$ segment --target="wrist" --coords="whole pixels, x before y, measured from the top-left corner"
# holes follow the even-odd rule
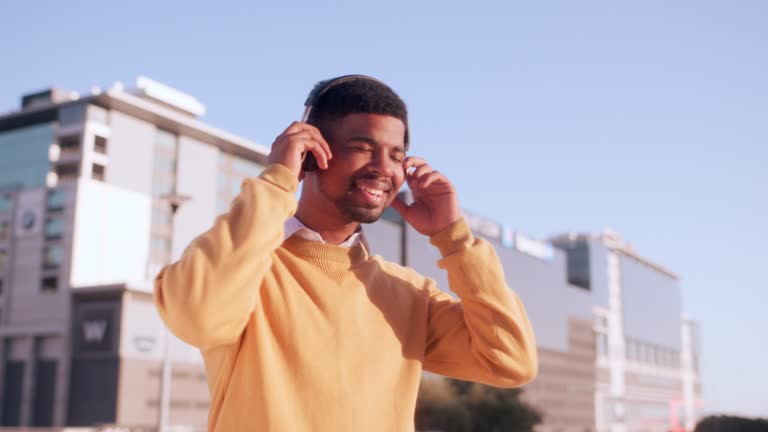
[[[430,243],[434,246],[438,248],[443,257],[459,252],[470,247],[474,241],[474,237],[469,226],[463,217],[461,217],[441,230],[430,236]]]

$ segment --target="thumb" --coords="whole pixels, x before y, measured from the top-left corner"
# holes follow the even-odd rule
[[[408,208],[408,205],[402,200],[400,196],[396,196],[395,198],[390,205],[401,217],[405,218],[405,214]]]

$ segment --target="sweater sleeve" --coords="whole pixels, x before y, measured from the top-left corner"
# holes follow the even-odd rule
[[[234,201],[228,213],[218,217],[210,229],[193,240],[187,247],[178,261],[166,267],[156,276],[154,284],[154,300],[161,317],[172,332],[181,339],[202,349],[235,342],[241,334],[258,299],[258,290],[262,280],[272,263],[271,256],[283,241],[284,221],[295,212],[298,180],[286,167],[277,164],[268,166],[258,177],[244,180],[240,193]]]
[[[500,387],[514,387],[523,385],[535,378],[538,368],[538,364],[535,340],[532,328],[520,299],[507,285],[500,261],[493,246],[486,241],[474,237],[465,221],[462,219],[430,238],[430,242],[439,249],[443,258],[438,262],[439,266],[447,271],[450,288],[460,297],[460,301],[437,289],[432,281],[428,283],[429,307],[427,338],[423,365],[425,370],[460,379],[479,382]]]

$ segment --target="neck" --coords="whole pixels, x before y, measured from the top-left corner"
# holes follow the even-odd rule
[[[295,217],[306,226],[319,234],[325,242],[337,245],[342,243],[358,230],[359,223],[355,222],[342,223],[331,221],[326,219],[326,215],[321,212],[309,210],[304,204],[303,206],[300,200]]]

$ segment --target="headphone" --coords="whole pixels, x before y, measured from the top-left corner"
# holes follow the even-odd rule
[[[302,122],[307,122],[312,110],[317,104],[319,100],[327,91],[336,86],[347,82],[359,80],[370,81],[384,86],[389,87],[381,81],[368,75],[356,74],[350,74],[330,79],[315,87],[308,96],[304,104],[305,109],[302,118]],[[314,156],[308,151],[302,165],[302,170],[307,172],[316,170],[318,167]],[[405,139],[407,149],[408,141],[408,125],[405,121],[406,132]]]

